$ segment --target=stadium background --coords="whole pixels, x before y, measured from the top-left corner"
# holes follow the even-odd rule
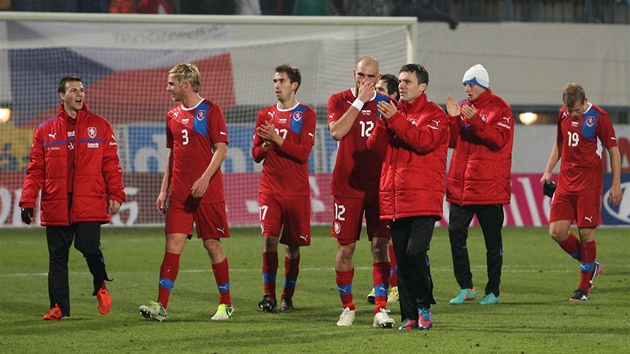
[[[453,32],[443,23],[415,23],[415,19],[333,18],[228,17],[213,16],[89,15],[0,13],[0,106],[11,108],[11,120],[0,125],[0,227],[21,227],[18,202],[34,126],[55,115],[59,102],[55,91],[59,78],[70,73],[83,76],[88,104],[93,111],[108,118],[116,129],[128,200],[113,221],[114,225],[154,225],[164,223],[153,207],[160,183],[166,154],[164,124],[165,112],[173,105],[165,90],[167,69],[179,62],[195,62],[203,73],[201,95],[218,103],[226,113],[230,141],[228,157],[223,166],[229,222],[233,226],[257,225],[257,192],[260,168],[249,156],[256,110],[275,102],[271,82],[274,66],[286,62],[302,67],[303,83],[297,99],[318,111],[318,132],[310,163],[313,224],[329,224],[332,198],[327,194],[337,146],[326,130],[326,103],[330,94],[352,86],[352,69],[359,56],[373,54],[381,61],[381,73],[396,73],[402,64],[411,61],[424,64],[431,74],[428,97],[442,105],[447,94],[462,98],[461,76],[472,64],[481,63],[489,70],[492,89],[511,103],[516,117],[523,112],[538,112],[541,120],[553,121],[565,83],[574,81],[584,85],[590,101],[607,109],[613,117],[622,155],[624,202],[616,208],[608,204],[605,196],[611,182],[608,174],[605,179],[603,222],[608,225],[630,225],[630,80],[630,27],[626,25],[599,25],[560,23],[463,23]],[[517,125],[515,133],[512,204],[506,207],[506,226],[546,226],[550,199],[544,198],[538,182],[556,133],[554,125]]]

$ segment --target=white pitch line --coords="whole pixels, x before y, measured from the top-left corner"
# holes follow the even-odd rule
[[[504,266],[502,270],[505,273],[522,273],[541,272],[541,269],[524,269],[520,267],[513,268]],[[10,273],[6,274],[0,274],[0,278],[36,276],[47,276],[49,273]],[[181,273],[211,273],[213,269],[183,269],[178,272]],[[229,272],[261,272],[261,268],[231,268]],[[578,268],[574,269],[557,269],[551,270],[547,269],[542,272],[546,273],[566,273],[575,271]],[[300,271],[325,271],[334,272],[334,268],[329,267],[325,268],[301,268]],[[452,272],[452,267],[432,267],[431,272]],[[68,273],[72,275],[90,275],[90,272],[80,272],[74,271]],[[373,267],[355,267],[355,270],[364,271],[371,271]],[[117,271],[118,274],[133,273],[146,273],[150,271],[139,272],[139,271]],[[485,270],[486,266],[472,266],[471,270]]]

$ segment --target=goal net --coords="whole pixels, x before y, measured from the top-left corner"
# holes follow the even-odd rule
[[[56,91],[59,80],[66,75],[82,76],[86,94],[86,101],[92,111],[107,118],[114,125],[128,199],[112,220],[112,225],[157,225],[163,223],[163,217],[154,210],[168,151],[165,145],[165,114],[174,104],[166,90],[167,72],[173,65],[183,62],[196,63],[202,74],[200,95],[217,103],[225,112],[229,136],[228,157],[222,166],[229,222],[231,226],[258,225],[258,186],[262,166],[251,159],[251,143],[257,110],[276,103],[272,80],[276,65],[287,63],[300,67],[302,74],[302,85],[297,95],[298,101],[314,108],[318,116],[316,143],[309,159],[313,224],[330,223],[332,215],[329,187],[337,146],[327,131],[326,103],[330,95],[353,86],[352,72],[359,57],[370,54],[379,59],[382,73],[397,73],[401,66],[409,61],[412,53],[410,33],[415,20],[407,18],[342,18],[219,16],[190,16],[12,13],[0,13],[0,105],[6,121],[0,124],[0,227],[21,226],[18,202],[29,156],[33,130],[41,122],[56,115],[60,101]]]

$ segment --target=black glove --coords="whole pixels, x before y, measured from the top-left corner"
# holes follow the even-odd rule
[[[25,209],[21,209],[21,217],[22,221],[28,225],[31,223],[31,219],[33,218],[34,209],[32,208],[23,208]]]
[[[550,183],[544,183],[543,188],[543,193],[550,198],[552,198],[557,186],[555,182],[554,181],[550,181]]]

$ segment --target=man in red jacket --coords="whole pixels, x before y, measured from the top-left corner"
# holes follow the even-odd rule
[[[70,317],[68,270],[69,250],[73,242],[85,258],[93,278],[93,284],[99,312],[104,315],[110,311],[112,302],[104,281],[109,281],[100,247],[101,224],[110,222],[110,215],[117,212],[126,197],[122,180],[122,172],[117,153],[117,144],[112,127],[106,119],[91,112],[85,103],[85,95],[82,81],[79,77],[67,76],[60,80],[58,94],[62,102],[59,109],[59,114],[39,125],[34,132],[33,142],[20,200],[21,218],[28,225],[34,218],[34,209],[38,195],[41,189],[41,224],[45,226],[49,253],[49,271],[48,284],[50,303],[50,312],[44,316],[43,320],[60,320]]]
[[[498,303],[503,252],[502,247],[502,229],[504,218],[503,205],[511,203],[511,168],[514,125],[512,110],[508,103],[493,93],[489,86],[488,73],[482,65],[478,64],[466,71],[463,78],[463,85],[468,98],[458,104],[451,95],[447,97],[446,105],[449,116],[450,138],[449,147],[454,149],[449,168],[447,182],[447,201],[451,204],[449,216],[449,234],[455,277],[461,289],[457,296],[450,301],[451,304],[461,304],[476,298],[476,290],[473,285],[467,246],[468,228],[475,214],[481,226],[487,251],[487,270],[488,280],[483,297],[478,303],[485,305]]]
[[[442,218],[442,211],[447,153],[449,137],[448,119],[443,109],[433,102],[429,102],[425,93],[429,80],[428,72],[423,66],[416,64],[407,64],[402,67],[399,73],[399,84],[400,102],[397,108],[393,102],[382,101],[377,105],[381,116],[373,133],[368,140],[368,147],[379,153],[385,153],[385,158],[382,167],[379,191],[380,219],[388,220],[396,258],[398,263],[398,283],[401,317],[404,324],[398,330],[430,329],[434,321],[430,309],[431,304],[435,304],[429,260],[427,255],[432,237],[435,223]]]

